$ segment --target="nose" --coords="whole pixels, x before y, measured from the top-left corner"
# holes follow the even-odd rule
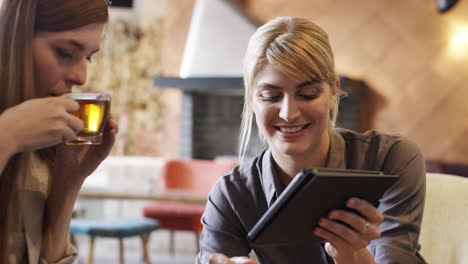
[[[298,103],[295,99],[288,96],[284,96],[283,101],[282,100],[280,108],[279,117],[287,122],[291,122],[298,118],[300,115],[300,111]]]
[[[66,82],[68,82],[74,85],[84,85],[86,81],[87,75],[87,68],[86,61],[83,60],[71,66],[67,73],[66,74]]]

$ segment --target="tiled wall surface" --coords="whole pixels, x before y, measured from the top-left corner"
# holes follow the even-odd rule
[[[353,0],[249,0],[242,2],[246,13],[261,23],[280,15],[290,15],[306,17],[320,25],[328,32],[335,52],[337,70],[339,74],[355,79],[365,81],[370,88],[385,99],[375,117],[373,127],[382,131],[403,134],[417,143],[427,158],[456,162],[466,162],[468,155],[468,73],[468,44],[460,45],[458,52],[453,50],[452,38],[460,25],[468,26],[468,1],[460,1],[456,7],[448,13],[441,15],[436,12],[435,1],[423,0]],[[167,2],[165,61],[167,75],[178,76],[178,72],[194,0],[172,0]]]
[[[184,94],[183,100],[181,141],[182,139],[181,154],[184,157],[191,157],[203,159],[212,159],[221,156],[235,156],[237,142],[238,132],[243,105],[243,96],[224,95],[201,93],[191,93],[189,94]]]

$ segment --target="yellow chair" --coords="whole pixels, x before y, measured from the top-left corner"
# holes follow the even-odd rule
[[[468,178],[459,176],[437,173],[428,173],[426,177],[426,199],[420,237],[421,252],[427,262],[436,264],[440,263],[449,264],[468,264]]]

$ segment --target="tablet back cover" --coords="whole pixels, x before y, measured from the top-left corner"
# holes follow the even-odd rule
[[[265,246],[272,245],[297,244],[316,242],[322,242],[322,239],[314,235],[312,231],[317,225],[319,219],[327,215],[329,211],[340,208],[345,209],[345,202],[351,197],[363,198],[377,207],[378,201],[389,187],[399,178],[394,175],[384,175],[380,172],[351,170],[323,169],[309,169],[298,174],[247,235],[252,244]]]

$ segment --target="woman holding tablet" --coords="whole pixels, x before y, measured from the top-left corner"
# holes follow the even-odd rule
[[[204,226],[200,242],[201,249],[197,257],[197,263],[251,263],[246,256],[254,249],[260,263],[424,263],[418,252],[418,239],[423,211],[425,191],[425,175],[424,160],[417,146],[402,137],[371,131],[361,134],[335,127],[339,98],[342,93],[334,66],[334,60],[327,34],[318,26],[304,19],[292,17],[279,17],[261,26],[251,38],[246,52],[244,66],[245,100],[239,148],[240,157],[242,161],[250,138],[252,124],[254,117],[262,138],[268,143],[268,148],[250,162],[244,162],[219,180],[211,192],[202,221]],[[253,246],[247,238],[247,234],[295,176],[301,171],[308,168],[328,168],[373,170],[399,175],[399,179],[383,196],[377,209],[365,200],[353,198],[347,201],[346,206],[359,212],[358,214],[343,210],[333,210],[310,231],[327,241],[324,245],[318,243],[283,245]],[[287,232],[287,225],[282,232]]]

